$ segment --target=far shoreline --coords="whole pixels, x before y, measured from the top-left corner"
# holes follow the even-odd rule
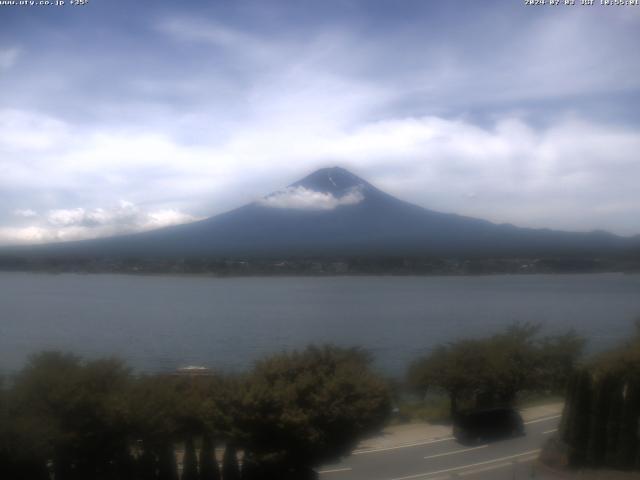
[[[138,272],[116,271],[69,271],[23,270],[0,270],[0,274],[27,274],[57,276],[62,275],[87,276],[121,276],[145,278],[145,277],[156,278],[162,277],[167,278],[216,279],[222,280],[229,279],[287,279],[298,278],[309,279],[322,278],[326,279],[343,278],[477,278],[500,277],[514,277],[573,276],[614,276],[633,276],[640,275],[640,271],[613,271],[569,272],[505,273],[501,272],[474,274],[467,273],[445,274],[385,273],[360,273],[338,274],[333,273],[321,274],[311,274],[307,273],[295,274],[228,274],[169,272]]]

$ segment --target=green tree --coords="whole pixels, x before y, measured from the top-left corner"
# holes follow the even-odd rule
[[[275,355],[258,362],[246,381],[241,403],[242,408],[237,420],[243,446],[255,455],[260,463],[276,465],[284,469],[282,477],[302,478],[310,472],[310,468],[350,452],[362,435],[381,426],[390,411],[389,391],[384,381],[371,370],[369,357],[363,351],[330,346],[312,347],[305,350]]]
[[[267,478],[261,470],[261,467],[255,456],[252,452],[246,451],[244,453],[242,469],[241,476],[242,480],[262,480]]]
[[[205,433],[202,438],[202,445],[200,453],[200,480],[220,480],[220,473],[215,450],[215,442],[213,437],[210,433]]]
[[[569,446],[570,463],[575,466],[608,467],[632,469],[637,463],[639,442],[637,427],[640,420],[640,327],[638,333],[622,346],[603,353],[583,367],[571,382],[572,390],[568,398],[561,423],[562,427],[562,438]]]
[[[595,391],[594,402],[591,409],[589,432],[589,441],[587,449],[587,454],[586,463],[593,467],[600,467],[604,465],[607,439],[607,422],[610,411],[610,407],[613,391],[615,387],[615,379],[612,375],[608,375],[597,380],[595,384]]]
[[[409,384],[423,395],[431,389],[437,389],[446,392],[449,397],[451,415],[455,416],[460,409],[460,403],[466,400],[474,398],[486,390],[487,376],[490,372],[489,361],[489,351],[485,342],[477,340],[463,340],[436,347],[432,353],[415,361],[409,368]]]
[[[155,454],[147,448],[138,452],[135,465],[136,469],[136,474],[135,476],[137,480],[154,480],[157,478],[158,460]]]
[[[617,464],[623,469],[630,469],[634,467],[634,459],[640,443],[637,430],[638,422],[640,422],[640,374],[629,379],[625,389],[624,402],[620,424],[619,440],[618,445],[618,459]]]
[[[181,399],[177,386],[177,381],[175,377],[166,375],[154,375],[138,377],[129,394],[129,406],[132,428],[135,438],[140,441],[141,457],[149,475],[152,468],[160,480],[173,480],[178,478],[177,469],[175,459],[174,444],[180,439],[181,429],[180,417]]]
[[[130,380],[129,370],[119,361],[108,359],[82,363],[78,357],[54,352],[46,352],[32,357],[17,377],[13,389],[14,416],[22,425],[21,430],[32,433],[43,447],[47,459],[52,457],[57,480],[80,477],[97,479],[126,478],[131,474],[126,406],[126,394]]]
[[[567,332],[542,338],[539,345],[540,350],[541,368],[542,375],[540,379],[541,387],[555,393],[563,393],[566,389],[569,381],[576,369],[579,362],[583,356],[586,340],[572,329]]]
[[[240,472],[238,464],[237,453],[237,449],[233,443],[227,443],[225,447],[223,458],[222,476],[223,480],[240,480]]]
[[[199,477],[198,472],[198,463],[193,437],[189,436],[185,439],[184,448],[183,468],[181,480],[198,480]]]
[[[176,438],[184,440],[186,445],[194,439],[202,439],[199,479],[215,480],[221,476],[215,456],[215,445],[214,438],[226,437],[233,438],[232,419],[236,406],[235,382],[232,377],[226,377],[212,373],[205,375],[180,375],[172,379],[178,397],[175,412],[175,420]],[[183,477],[191,475],[192,467],[190,466],[183,473]],[[190,453],[185,459],[185,468],[187,460],[191,461]]]
[[[160,446],[158,450],[158,480],[178,480],[178,476],[174,445],[170,442],[165,440]]]
[[[0,478],[19,480],[49,480],[49,474],[46,464],[47,459],[46,450],[42,442],[42,438],[36,424],[23,417],[16,418],[14,414],[16,410],[12,408],[11,393],[0,377]]]
[[[589,442],[590,420],[590,413],[593,401],[593,386],[592,375],[587,369],[583,369],[577,375],[577,379],[575,385],[575,398],[573,402],[573,410],[572,421],[567,430],[565,439],[571,447],[569,460],[571,464],[576,465],[583,464],[587,456],[587,451]]]
[[[183,477],[190,478],[195,474],[200,479],[214,480],[220,476],[219,468],[214,459],[214,447],[213,438],[227,435],[232,429],[232,420],[236,399],[231,379],[213,375],[154,375],[141,377],[136,381],[131,393],[130,407],[136,439],[140,440],[141,458],[146,455],[157,459],[156,467],[160,478],[171,479],[177,476],[175,461],[174,445],[184,443],[185,451]],[[199,470],[195,451],[195,441],[202,438]]]
[[[558,429],[560,439],[566,442],[571,432],[571,428],[573,425],[576,407],[577,394],[576,396],[577,388],[577,384],[578,376],[575,372],[569,379],[565,395],[565,400],[561,420]]]
[[[609,409],[607,413],[605,447],[605,457],[604,461],[606,465],[618,467],[619,451],[619,444],[621,429],[621,423],[624,407],[624,401],[625,387],[623,378],[615,378],[611,387]]]
[[[452,416],[456,416],[462,406],[477,408],[514,404],[520,392],[531,391],[564,389],[582,350],[583,341],[571,332],[562,335],[539,338],[540,326],[533,324],[525,323],[511,325],[505,331],[487,338],[461,340],[437,347],[430,354],[415,361],[410,367],[408,373],[409,384],[423,395],[430,389],[442,390],[449,396]]]

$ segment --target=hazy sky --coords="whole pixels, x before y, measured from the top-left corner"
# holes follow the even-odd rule
[[[86,6],[71,6],[0,6],[0,244],[90,237],[146,229],[216,214],[257,199],[322,166],[342,165],[392,194],[428,208],[528,226],[581,230],[606,229],[623,235],[640,233],[640,6],[525,6],[523,1],[274,0],[150,1],[89,0]]]

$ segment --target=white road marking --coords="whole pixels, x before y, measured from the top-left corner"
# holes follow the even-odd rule
[[[408,448],[416,446],[426,445],[443,442],[455,439],[451,436],[433,440],[397,445],[392,447],[388,447],[369,449],[354,450],[351,455],[358,455],[394,450],[404,448]],[[555,415],[553,416],[545,417],[529,421],[523,423],[526,425],[547,421],[559,418],[562,416],[560,415]]]
[[[524,423],[525,425],[537,423],[550,420],[556,419],[561,417],[563,415],[556,415],[554,416],[546,417],[534,420],[529,421]]]
[[[353,469],[350,467],[347,467],[343,468],[339,468],[333,469],[323,470],[316,472],[319,474],[324,474],[341,472],[350,471]]]
[[[471,451],[479,449],[486,448],[490,445],[486,444],[479,446],[465,449],[461,449],[453,451],[437,454],[423,457],[425,458],[423,459],[430,459],[445,456]]]
[[[406,480],[420,478],[460,470],[471,468],[476,466],[485,465],[498,462],[504,462],[502,461],[529,455],[540,453],[540,449],[537,449],[512,455],[475,463],[436,471],[428,472],[406,476],[400,477],[396,477],[389,480]]]
[[[547,430],[542,432],[542,434],[547,434],[551,433],[556,432],[558,431],[557,427],[556,429]]]
[[[517,463],[526,463],[537,459],[538,458],[538,454],[537,453],[529,457],[524,458],[520,458],[514,462]]]
[[[466,476],[485,472],[502,468],[514,465],[513,462],[505,462],[497,464],[468,471],[462,472],[457,475],[461,476]]]
[[[515,461],[509,462],[500,463],[498,464],[467,471],[459,473],[458,476],[466,476],[481,473],[488,471],[495,470],[501,468],[512,466],[517,463],[526,463],[534,460],[537,458],[537,454],[529,457],[519,459]]]
[[[365,450],[357,450],[351,453],[353,455],[358,455],[399,449],[432,444],[439,443],[446,441],[454,440],[454,437],[444,437],[444,438],[432,440],[413,443],[381,448]]]

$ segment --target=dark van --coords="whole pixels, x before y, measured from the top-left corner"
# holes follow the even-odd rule
[[[481,410],[458,414],[454,422],[453,432],[456,439],[462,443],[475,443],[477,442],[524,435],[524,424],[522,419],[518,412],[512,408],[495,408],[493,409]]]

